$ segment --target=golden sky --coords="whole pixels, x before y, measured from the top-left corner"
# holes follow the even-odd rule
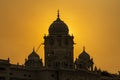
[[[51,23],[55,20],[56,20],[57,15],[57,11],[59,8],[60,12],[60,18],[69,26],[70,34],[73,34],[75,37],[74,41],[76,43],[74,52],[75,58],[82,52],[82,47],[86,45],[86,50],[90,55],[93,58],[95,65],[103,70],[107,70],[110,72],[118,73],[117,72],[120,68],[120,17],[120,0],[0,0],[0,58],[2,59],[6,59],[9,57],[12,63],[16,64],[18,61],[20,64],[24,64],[24,60],[32,51],[33,47],[38,47],[41,42],[42,44],[44,40],[43,38],[44,34],[48,34],[48,29]],[[39,56],[43,58],[44,50],[43,52],[44,46],[41,46],[38,52]]]

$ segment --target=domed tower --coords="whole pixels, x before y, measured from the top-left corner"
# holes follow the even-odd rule
[[[44,36],[44,41],[45,57],[45,64],[46,68],[68,68],[66,69],[72,68],[74,67],[73,60],[73,50],[74,40],[73,42],[74,37],[69,35],[69,30],[67,25],[60,19],[59,15],[59,11],[58,10],[58,15],[56,20],[51,24],[49,28],[49,32],[48,36]]]
[[[91,57],[91,60],[89,54],[85,51],[85,47],[83,47],[83,52],[80,54],[78,58],[76,58],[75,64],[77,69],[81,69],[94,71],[93,70],[93,63],[94,65],[93,60]]]
[[[28,61],[26,58],[25,60],[25,65],[27,68],[31,68],[33,69],[36,68],[34,69],[38,68],[39,68],[39,69],[43,67],[42,59],[40,59],[39,55],[36,53],[34,49],[33,49],[32,53],[28,56]]]

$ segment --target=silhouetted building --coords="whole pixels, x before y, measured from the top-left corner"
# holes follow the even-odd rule
[[[44,36],[44,49],[45,63],[44,67],[43,64],[42,60],[39,56],[33,48],[33,50],[32,52],[25,61],[24,65],[15,64],[11,64],[9,58],[7,59],[9,60],[0,60],[0,80],[120,80],[120,75],[111,74],[107,72],[103,71],[102,71],[95,66],[94,65],[93,59],[90,56],[85,50],[85,47],[83,47],[83,51],[74,62],[74,40],[74,36],[69,34],[69,30],[67,25],[59,18],[59,13],[58,11],[57,19],[50,25],[49,30],[49,34]]]

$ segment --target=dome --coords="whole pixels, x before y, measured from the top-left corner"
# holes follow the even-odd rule
[[[28,61],[26,58],[25,61],[25,66],[28,68],[34,69],[37,68],[41,68],[43,66],[42,59],[40,59],[39,55],[36,53],[34,49],[33,49],[32,53],[28,56]]]
[[[85,48],[83,48],[83,52],[79,55],[79,58],[82,59],[89,60],[90,58],[89,54],[87,52],[86,54]]]
[[[49,30],[49,34],[52,35],[67,35],[69,32],[68,26],[59,18],[59,14],[58,12],[58,16],[57,20],[56,20],[50,25]]]
[[[33,51],[28,57],[29,60],[39,60],[40,59],[38,54],[34,51],[34,48]]]

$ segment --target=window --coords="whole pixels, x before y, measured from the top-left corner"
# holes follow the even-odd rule
[[[0,70],[5,70],[5,68],[1,67],[0,66]]]
[[[28,76],[31,77],[31,75]]]
[[[54,43],[54,41],[51,37],[50,42],[50,44],[53,45]]]
[[[24,78],[25,77],[28,75],[24,74]]]
[[[66,39],[65,42],[66,45],[70,44],[69,43],[68,39]]]
[[[66,80],[70,80],[68,77]]]
[[[0,77],[0,80],[5,80],[5,77]]]
[[[9,75],[13,75],[13,73],[9,73]]]
[[[51,77],[54,77],[54,74],[51,74]]]

